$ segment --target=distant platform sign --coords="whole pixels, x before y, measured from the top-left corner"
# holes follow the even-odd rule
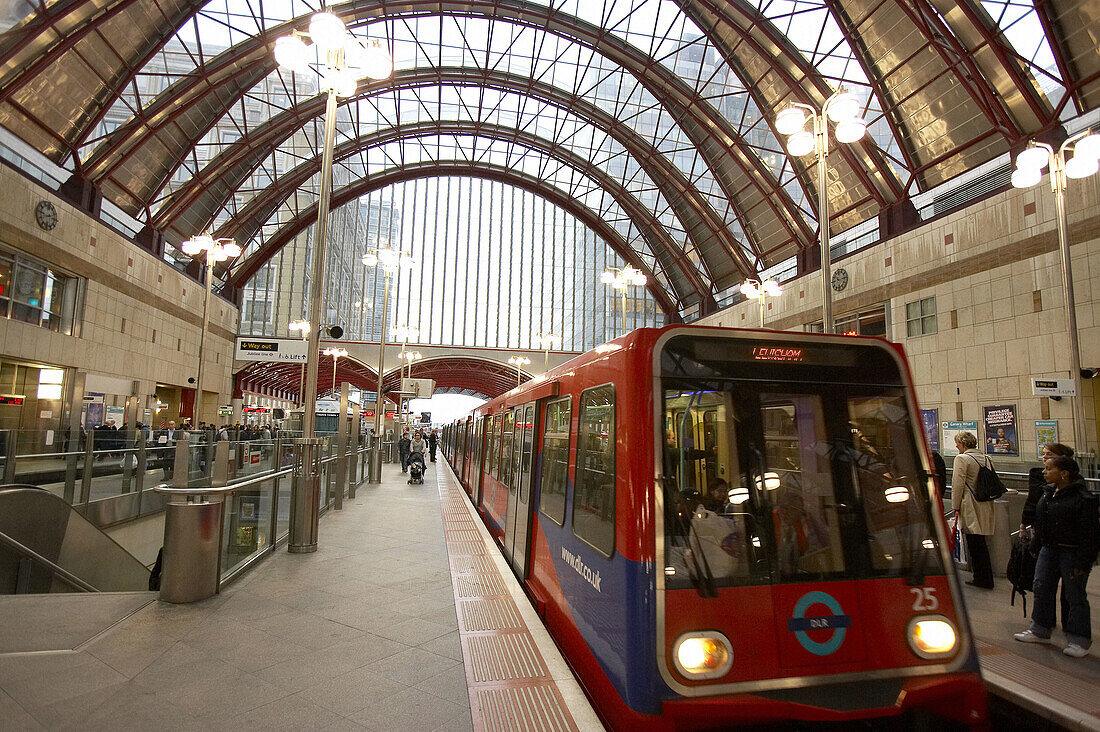
[[[243,361],[267,361],[301,363],[307,361],[308,342],[300,339],[286,339],[243,337],[237,339],[236,346],[235,359]]]
[[[1033,394],[1037,396],[1076,396],[1075,382],[1071,379],[1044,379],[1032,378],[1033,390]]]

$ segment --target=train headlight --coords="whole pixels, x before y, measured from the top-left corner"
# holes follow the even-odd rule
[[[673,645],[673,656],[677,670],[685,677],[691,679],[707,679],[720,677],[726,674],[732,665],[733,655],[731,644],[724,635],[716,631],[700,631],[682,634]]]
[[[907,634],[909,644],[914,653],[924,659],[934,659],[946,657],[956,650],[958,642],[956,628],[948,619],[942,616],[921,616],[910,621]]]

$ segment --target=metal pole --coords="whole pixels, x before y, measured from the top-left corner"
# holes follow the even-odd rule
[[[298,400],[299,407],[304,407],[305,397],[305,363],[303,362],[300,367],[300,381],[299,402]]]
[[[315,426],[316,395],[318,378],[321,313],[325,268],[325,254],[327,239],[327,221],[330,203],[333,151],[337,105],[336,90],[329,89],[327,97],[322,167],[321,172],[322,177],[318,205],[318,216],[313,254],[309,343],[307,353],[305,384],[306,397],[304,405],[303,438],[309,440],[314,436]],[[328,67],[339,68],[342,61],[342,50],[329,51]],[[305,464],[314,465],[308,459]]]
[[[1087,453],[1087,430],[1084,416],[1078,331],[1077,325],[1069,243],[1067,233],[1067,219],[1065,199],[1066,177],[1064,167],[1064,147],[1055,155],[1051,173],[1051,183],[1055,198],[1057,231],[1061,264],[1061,271],[1070,349],[1070,373],[1074,383],[1073,412],[1074,430],[1077,453]]]
[[[193,428],[197,429],[201,418],[201,411],[204,368],[204,350],[206,333],[208,328],[209,302],[212,286],[213,252],[210,248],[206,252],[205,293],[203,311],[202,327],[200,338],[199,358],[196,385],[196,393],[194,404]]]
[[[823,296],[822,302],[823,312],[823,333],[833,333],[831,274],[831,253],[829,247],[829,213],[827,193],[827,178],[826,171],[828,152],[828,135],[827,120],[824,110],[820,114],[814,113],[815,137],[818,155],[818,177],[819,223]]]
[[[762,289],[761,290],[759,299],[760,311],[760,326],[763,330],[765,321],[765,296]]]
[[[388,297],[390,278],[389,272],[384,272],[384,294],[382,306],[381,327],[379,349],[375,419],[375,438],[380,449],[382,437],[383,413],[383,403],[382,384],[384,364],[385,337],[387,321]]]

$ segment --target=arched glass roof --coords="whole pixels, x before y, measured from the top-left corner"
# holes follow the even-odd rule
[[[1006,154],[1034,136],[1057,136],[1063,124],[1100,106],[1100,63],[1091,34],[1100,24],[1100,7],[1088,0],[877,0],[465,0],[354,0],[329,6],[360,35],[384,40],[396,61],[393,79],[360,85],[358,96],[340,106],[334,186],[350,194],[373,176],[430,175],[433,167],[450,175],[481,165],[509,185],[536,181],[582,221],[603,222],[608,247],[622,249],[654,274],[652,293],[675,319],[709,313],[736,284],[816,244],[817,208],[813,159],[788,157],[772,126],[776,113],[792,101],[818,105],[842,85],[860,96],[871,135],[830,155],[829,228],[840,233],[876,219],[884,211],[912,211],[911,199]],[[282,245],[317,200],[322,106],[315,78],[276,70],[271,50],[275,37],[305,26],[318,4],[296,0],[56,0],[39,4],[30,16],[0,18],[0,124],[72,176],[64,190],[92,191],[133,218],[143,236],[174,246],[195,231],[215,229],[239,237],[249,253],[227,277],[240,286]]]

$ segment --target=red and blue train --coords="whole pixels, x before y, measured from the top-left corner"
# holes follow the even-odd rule
[[[810,724],[875,719],[981,727],[986,721],[986,696],[934,486],[930,459],[904,354],[899,346],[874,338],[675,325],[632,331],[490,401],[444,430],[444,450],[453,469],[606,724],[613,729],[709,729],[799,721]]]

